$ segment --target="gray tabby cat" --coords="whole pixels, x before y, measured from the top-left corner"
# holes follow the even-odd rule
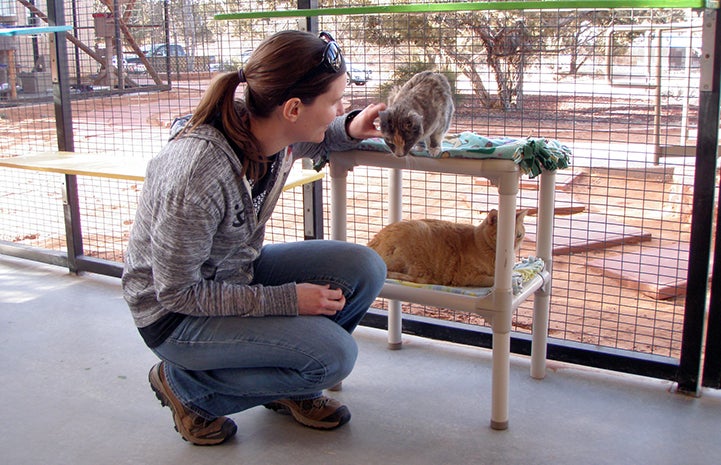
[[[441,149],[441,142],[449,128],[454,111],[451,89],[447,78],[442,74],[429,71],[425,71],[415,75],[401,87],[394,88],[389,96],[386,110],[379,113],[380,119],[380,129],[387,144],[396,157],[406,156],[417,143],[422,141],[429,153],[433,156],[439,156]]]

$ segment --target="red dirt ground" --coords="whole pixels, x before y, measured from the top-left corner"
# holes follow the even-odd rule
[[[666,248],[686,250],[688,241],[691,194],[688,184],[679,185],[668,171],[652,170],[655,175],[577,168],[559,188],[589,212],[612,216],[627,224],[652,232],[651,241],[554,256],[554,279],[550,336],[667,356],[678,356],[679,351],[684,300],[682,294],[663,300],[651,298],[635,284],[589,269],[589,261],[622,257],[622,253],[647,254]],[[615,142],[649,142],[648,128],[653,124],[652,108],[646,103],[628,100],[600,101],[599,97],[544,97],[525,97],[523,111],[483,110],[483,118],[473,117],[479,111],[466,104],[459,104],[454,131],[475,129],[496,135],[538,131],[561,140],[594,140],[600,134],[607,139],[611,133]],[[104,127],[104,132],[143,131],[126,121],[136,121],[145,126],[167,128],[174,117],[189,112],[201,94],[196,89],[167,91],[77,102],[73,109],[75,120],[87,122],[79,132],[86,138]],[[35,150],[28,141],[37,140],[41,148],[55,137],[54,113],[50,104],[0,109],[0,151],[10,154]],[[121,252],[130,220],[124,219],[119,236],[114,233],[100,240],[104,250],[90,253],[121,261]],[[481,319],[474,315],[459,315],[446,310],[405,305],[405,311],[474,324],[482,324]],[[517,330],[530,330],[532,305],[526,302],[514,318]],[[32,228],[15,236],[21,243],[39,243]],[[663,124],[668,125],[680,116],[680,107],[665,113]],[[374,100],[368,97],[350,98],[349,105],[359,108]],[[62,247],[62,236],[44,242],[46,247]],[[533,254],[532,246],[527,241],[522,252],[524,256]],[[378,182],[371,177],[364,181],[359,173],[357,182]],[[135,191],[140,186],[130,185],[126,190]],[[380,202],[382,195],[366,200]],[[142,133],[137,143],[144,144]],[[668,205],[673,194],[678,198]]]

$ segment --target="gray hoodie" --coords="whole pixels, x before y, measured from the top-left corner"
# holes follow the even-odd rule
[[[122,280],[123,295],[131,310],[136,326],[141,328],[149,325],[171,312],[197,316],[244,316],[297,315],[297,300],[294,282],[276,286],[250,285],[253,278],[253,262],[258,256],[263,243],[266,223],[270,218],[294,160],[305,156],[319,162],[330,152],[353,149],[359,142],[346,135],[345,115],[335,119],[327,130],[325,139],[321,144],[301,143],[278,153],[280,160],[264,191],[265,197],[258,211],[254,209],[250,183],[241,174],[241,164],[222,133],[210,125],[203,125],[191,133],[176,137],[180,127],[174,127],[170,142],[149,163],[127,249]]]

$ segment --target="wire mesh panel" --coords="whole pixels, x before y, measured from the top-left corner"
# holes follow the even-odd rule
[[[108,179],[81,177],[78,183],[78,192],[79,196],[82,222],[82,232],[85,255],[113,261],[122,262],[124,246],[128,240],[130,229],[134,218],[140,190],[142,185],[136,182],[120,181]]]
[[[550,335],[556,338],[676,358],[680,351],[693,179],[693,159],[665,155],[682,154],[694,145],[700,39],[699,15],[692,11],[681,10],[545,11],[365,15],[361,18],[319,18],[320,28],[332,30],[354,61],[363,61],[379,78],[347,94],[353,108],[384,98],[390,87],[427,68],[444,72],[453,83],[456,111],[451,132],[472,131],[488,137],[541,137],[557,139],[573,148],[573,169],[559,173],[554,261],[554,281]],[[497,201],[495,189],[482,179],[404,172],[404,218],[436,218],[475,224]],[[384,223],[386,173],[381,170],[356,168],[352,174],[349,201],[350,239],[364,244]],[[406,312],[478,325],[480,319],[473,315],[461,315],[442,309],[403,305]],[[535,181],[523,180],[519,207],[535,207],[538,186]],[[517,331],[530,332],[532,306],[526,302],[514,318]],[[521,255],[533,254],[535,219],[532,214],[527,218],[528,234]]]
[[[345,106],[350,109],[385,100],[391,89],[425,68],[442,72],[450,79],[456,111],[449,132],[470,131],[491,138],[541,137],[559,140],[573,150],[572,167],[557,174],[556,227],[550,337],[675,358],[679,357],[693,192],[701,18],[695,10],[667,9],[468,11],[318,15],[318,30],[328,30],[341,44],[348,66]],[[165,145],[173,119],[191,112],[214,75],[239,68],[265,36],[284,29],[304,27],[306,18],[282,17],[219,21],[213,15],[232,12],[275,12],[297,8],[296,1],[181,2],[120,2],[115,15],[113,2],[67,2],[65,16],[74,29],[68,35],[74,150],[112,157],[150,157]],[[13,40],[14,82],[10,83],[7,58],[0,58],[0,117],[0,156],[5,157],[58,149],[54,110],[48,83],[49,45],[46,36]],[[1,169],[1,239],[63,248],[62,177]],[[478,223],[497,203],[497,190],[483,178],[404,171],[404,218],[436,218],[463,223]],[[85,254],[120,261],[142,183],[81,177],[79,183]],[[364,244],[387,223],[388,174],[384,169],[357,167],[349,178],[349,240]],[[284,193],[267,231],[269,243],[303,239],[301,188]],[[484,324],[478,316],[407,304],[406,312],[475,325]],[[44,23],[44,6],[18,1],[16,24]],[[523,177],[518,207],[535,208],[537,181]],[[513,317],[516,331],[530,332],[532,307],[526,302]],[[536,219],[532,211],[526,219],[526,238],[520,255],[533,255]],[[321,9],[392,5],[396,2],[318,2]],[[324,223],[330,225],[326,185]],[[405,2],[422,6],[448,2]]]
[[[33,246],[56,251],[65,251],[65,233],[63,217],[63,199],[61,187],[62,176],[55,174],[43,174],[0,168],[0,241],[6,241],[25,246]]]

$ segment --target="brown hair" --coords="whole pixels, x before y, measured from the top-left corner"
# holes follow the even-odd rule
[[[241,160],[244,174],[251,180],[257,180],[265,174],[268,161],[260,149],[260,144],[250,131],[250,115],[260,118],[268,117],[277,107],[290,97],[300,98],[304,104],[311,104],[316,97],[328,91],[330,85],[338,76],[346,71],[345,62],[337,73],[324,72],[306,80],[305,76],[321,62],[326,42],[310,33],[299,31],[282,31],[265,39],[252,54],[243,68],[245,81],[244,100],[235,100],[235,92],[242,79],[237,72],[229,72],[218,76],[212,81],[202,97],[184,131],[189,133],[202,124],[210,123],[219,116],[226,135],[231,145],[235,144],[243,155]]]

